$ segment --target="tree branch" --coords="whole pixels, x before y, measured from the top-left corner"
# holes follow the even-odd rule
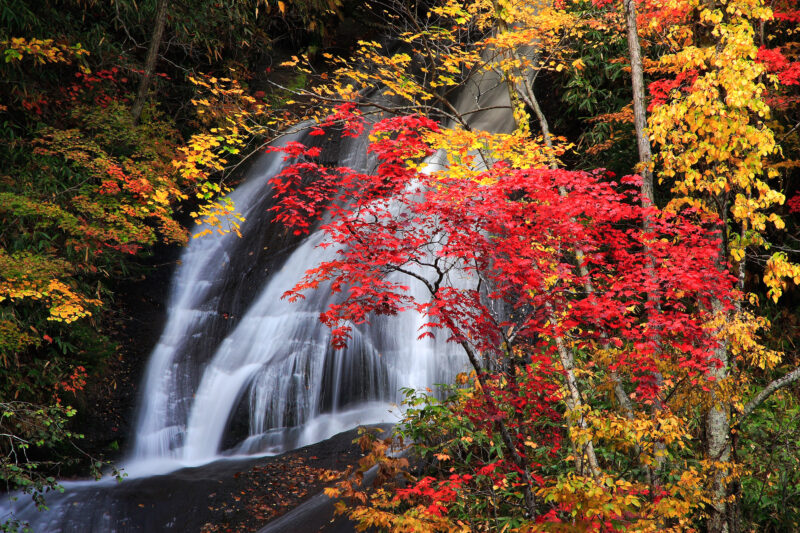
[[[779,389],[783,388],[800,379],[800,366],[794,370],[780,378],[775,380],[770,383],[758,394],[746,404],[741,415],[738,418],[736,425],[738,425],[751,414],[770,396]]]

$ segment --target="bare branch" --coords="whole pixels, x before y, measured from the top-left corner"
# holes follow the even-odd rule
[[[779,389],[783,388],[800,379],[800,366],[782,377],[771,382],[765,388],[746,404],[740,416],[738,417],[737,424],[738,425],[751,414],[770,396]]]

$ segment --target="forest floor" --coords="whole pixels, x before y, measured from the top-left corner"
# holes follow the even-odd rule
[[[219,485],[208,496],[208,520],[202,527],[202,533],[257,531],[269,522],[298,506],[342,478],[348,467],[355,465],[363,455],[358,445],[352,442],[358,437],[356,429],[337,435],[325,441],[276,456],[262,459],[245,470],[235,473],[228,478],[220,480]]]
[[[363,455],[358,445],[352,442],[358,438],[358,430],[350,430],[321,442],[271,457],[221,459],[206,465],[185,468],[162,475],[124,478],[118,482],[108,478],[96,483],[84,481],[64,484],[65,492],[46,495],[50,511],[37,511],[29,501],[17,507],[17,518],[28,523],[37,531],[104,532],[114,530],[129,533],[164,533],[178,531],[182,533],[256,532],[267,526],[269,530],[284,533],[352,533],[354,528],[345,517],[334,517],[333,504],[322,492],[325,487],[336,484]],[[286,513],[279,523],[269,524]]]

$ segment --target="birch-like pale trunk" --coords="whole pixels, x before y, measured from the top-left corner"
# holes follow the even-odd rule
[[[719,463],[727,463],[730,459],[731,450],[730,441],[731,431],[729,406],[726,398],[721,398],[717,391],[712,391],[711,397],[713,403],[706,414],[705,426],[706,438],[706,454],[708,460]],[[714,468],[710,492],[710,506],[708,528],[709,533],[729,533],[728,520],[728,506],[727,502],[728,490],[727,478],[729,470],[721,464],[719,468]],[[728,377],[728,343],[721,340],[715,351],[715,357],[719,359],[722,364],[717,368],[713,368],[708,371],[708,376],[714,380],[716,387]],[[718,300],[714,300],[712,307],[715,316],[722,312],[722,303]]]
[[[633,102],[635,134],[642,182],[640,190],[642,207],[646,208],[655,205],[652,163],[652,151],[647,132],[647,118],[646,95],[644,87],[642,55],[638,32],[636,4],[634,0],[624,0],[624,4],[628,46],[631,69],[631,82],[633,97]],[[648,476],[651,484],[658,484],[657,474],[663,466],[664,458],[662,453],[665,448],[663,442],[656,442],[655,447],[655,468],[648,468]],[[653,415],[657,416],[664,409],[660,400],[656,398],[652,407]],[[658,310],[658,299],[656,295],[648,293],[648,301]],[[649,218],[646,214],[643,218],[643,229],[647,232],[651,226]],[[654,376],[656,383],[661,385],[664,377],[657,371]],[[655,277],[655,266],[651,258],[649,268],[651,277]],[[657,345],[659,339],[654,339]]]
[[[639,160],[642,167],[641,174],[643,180],[641,188],[643,206],[654,205],[654,197],[651,147],[646,129],[647,122],[646,111],[646,97],[643,78],[643,69],[640,44],[638,35],[636,6],[634,0],[624,0],[627,32],[627,38],[631,68],[633,97],[634,122]]]

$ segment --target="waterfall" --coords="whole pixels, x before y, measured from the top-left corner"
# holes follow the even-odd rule
[[[420,327],[426,321],[410,310],[396,317],[380,317],[355,329],[346,349],[332,350],[329,330],[318,321],[319,313],[336,301],[323,287],[296,304],[281,300],[281,295],[299,281],[304,272],[336,254],[334,249],[318,247],[324,236],[316,232],[304,240],[281,263],[281,251],[291,245],[276,235],[286,231],[272,223],[268,208],[273,205],[267,182],[287,164],[280,153],[268,153],[253,165],[244,181],[229,197],[246,220],[241,226],[242,239],[232,233],[210,235],[192,239],[175,274],[169,302],[167,323],[148,364],[134,437],[134,446],[126,465],[128,472],[155,472],[208,462],[222,455],[275,453],[321,440],[359,424],[397,421],[397,412],[389,413],[401,387],[421,388],[451,381],[455,374],[467,366],[459,347],[444,342],[445,335],[419,341]],[[473,80],[460,94],[455,108],[468,112],[469,127],[495,132],[510,131],[514,128],[509,106],[508,91],[493,72]],[[366,173],[375,167],[375,159],[367,156],[367,133],[356,139],[346,138],[323,148],[322,160]],[[298,128],[280,141],[321,142]],[[415,298],[424,299],[425,289],[417,280],[406,280]],[[445,154],[434,154],[428,168],[435,167]]]
[[[31,524],[35,532],[92,533],[182,530],[196,508],[206,509],[209,480],[214,480],[220,464],[216,459],[273,454],[313,443],[361,424],[399,421],[397,405],[400,387],[422,388],[452,381],[455,374],[468,366],[460,346],[446,342],[447,334],[419,340],[424,318],[410,310],[393,317],[382,316],[354,328],[346,349],[332,349],[329,330],[318,321],[319,313],[340,297],[321,287],[296,304],[283,301],[280,296],[300,280],[306,270],[331,257],[335,250],[318,246],[324,236],[316,232],[300,242],[272,219],[269,209],[274,203],[267,181],[286,165],[281,154],[264,153],[252,165],[242,183],[229,196],[246,220],[241,224],[242,239],[233,233],[214,234],[192,239],[182,255],[171,285],[166,324],[148,363],[141,390],[131,450],[122,465],[130,478],[117,486],[111,477],[98,482],[64,482],[65,494],[47,494],[48,512],[39,512],[34,502],[21,494],[0,506],[0,516],[14,516]],[[471,128],[503,133],[513,130],[507,88],[492,72],[469,82],[456,101],[457,109],[467,112]],[[321,161],[368,173],[377,163],[367,155],[367,136],[325,142],[297,128],[276,142],[298,141],[322,147]],[[424,299],[427,291],[418,280],[402,279],[416,299]],[[433,170],[445,156],[439,152],[428,163]],[[454,274],[451,284],[473,283]],[[173,472],[183,466],[207,466]]]
[[[379,317],[355,328],[347,348],[333,350],[329,330],[318,321],[319,314],[339,297],[322,288],[293,304],[281,299],[282,294],[299,281],[305,271],[334,256],[335,249],[318,247],[324,236],[316,232],[300,243],[277,269],[275,254],[256,254],[251,248],[271,248],[261,244],[277,241],[263,233],[286,233],[281,227],[270,223],[268,180],[286,165],[281,154],[263,154],[243,183],[229,195],[246,220],[241,225],[242,239],[231,233],[193,238],[182,256],[169,299],[167,323],[148,364],[131,454],[125,468],[134,475],[141,470],[147,473],[206,463],[224,455],[275,453],[319,441],[360,424],[398,421],[397,404],[401,387],[419,388],[449,381],[467,365],[459,348],[440,339],[418,339],[423,318],[411,310],[394,317]],[[367,172],[376,162],[366,154],[366,134],[357,139],[346,139],[326,150],[333,164]],[[425,299],[425,288],[418,282],[410,288],[416,298]],[[282,142],[313,140],[300,132],[287,136]]]

